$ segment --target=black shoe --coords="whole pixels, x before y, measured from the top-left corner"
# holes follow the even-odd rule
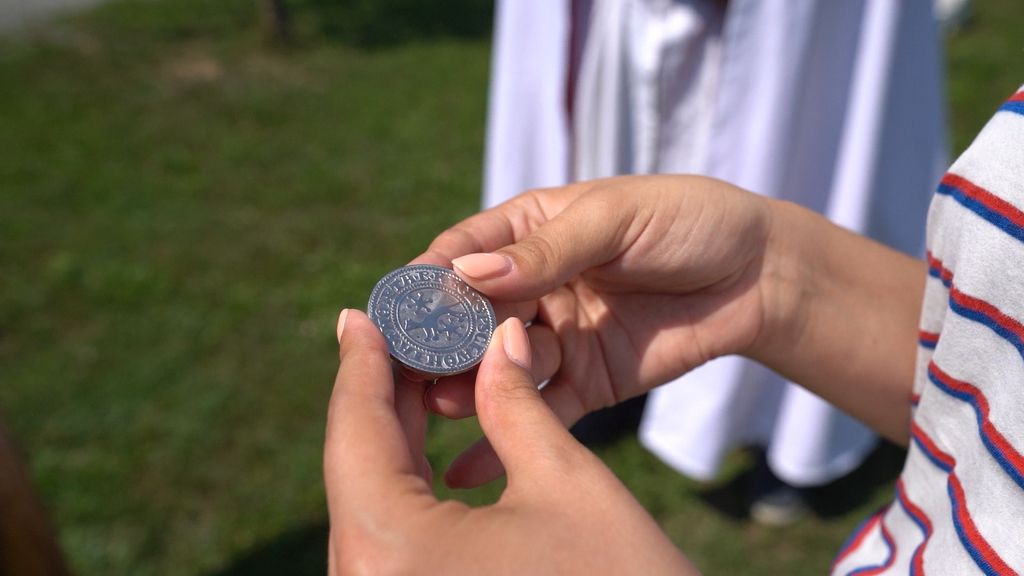
[[[625,401],[617,405],[588,414],[569,430],[575,438],[584,445],[591,447],[606,445],[637,431],[643,413],[643,409],[646,399],[646,394]]]
[[[766,457],[761,455],[751,475],[750,517],[757,523],[770,526],[785,526],[793,524],[805,516],[811,511],[809,490],[791,486],[776,476],[769,467]]]

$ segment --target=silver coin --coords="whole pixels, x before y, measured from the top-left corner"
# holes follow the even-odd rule
[[[398,268],[382,278],[371,292],[368,305],[368,314],[384,335],[393,358],[411,369],[430,377],[448,376],[469,370],[481,360],[496,326],[495,313],[488,299],[460,279],[453,271],[439,266],[420,264]]]

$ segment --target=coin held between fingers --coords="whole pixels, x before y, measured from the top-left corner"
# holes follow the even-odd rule
[[[385,275],[377,284],[371,293],[368,305],[368,315],[383,333],[392,357],[402,365],[428,378],[448,376],[467,371],[480,362],[496,327],[496,317],[491,303],[482,295],[459,278],[452,270],[435,265],[417,264],[399,268]]]

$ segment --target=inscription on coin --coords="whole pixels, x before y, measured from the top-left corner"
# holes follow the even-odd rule
[[[479,362],[488,345],[496,324],[495,314],[489,301],[450,270],[439,266],[421,264],[406,266],[392,271],[379,281],[370,296],[367,312],[386,338],[391,355],[398,361],[416,371],[435,377],[451,375],[469,370]]]

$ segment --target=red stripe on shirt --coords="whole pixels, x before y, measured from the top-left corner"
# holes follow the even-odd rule
[[[939,333],[923,330],[919,330],[919,344],[925,348],[934,349],[938,343],[939,337]]]
[[[955,464],[955,460],[935,445],[933,440],[925,433],[915,421],[911,421],[911,435],[921,446],[926,453],[939,463],[940,467],[946,472],[950,472]]]
[[[950,473],[949,478],[949,487],[954,496],[953,501],[954,513],[967,540],[974,549],[967,552],[976,552],[994,573],[1001,576],[1014,576],[1018,575],[996,552],[981,535],[973,521],[967,508],[963,487],[955,473]]]
[[[1024,324],[1009,316],[993,305],[981,299],[962,292],[954,283],[954,273],[946,268],[942,260],[936,257],[929,251],[927,257],[930,274],[940,277],[943,282],[949,289],[949,296],[952,303],[984,316],[984,320],[974,319],[988,326],[1013,345],[1024,355]],[[1010,334],[999,333],[998,327]]]
[[[981,299],[962,293],[955,285],[950,287],[950,297],[958,304],[965,307],[983,314],[1002,327],[1013,334],[1022,341],[1024,341],[1024,325],[1004,313],[996,307],[989,303]]]
[[[978,421],[979,433],[988,450],[1015,483],[1024,488],[1024,456],[1002,434],[991,421],[989,404],[987,399],[980,389],[966,382],[954,379],[931,360],[928,367],[929,377],[934,377],[939,388],[974,407]],[[1024,353],[1024,325],[1010,317],[988,302],[961,292],[954,282],[954,273],[946,268],[941,260],[928,251],[927,257],[930,270],[938,274],[949,288],[950,306],[960,314],[993,330],[1001,337]],[[917,403],[912,395],[911,400],[913,406]],[[956,307],[968,310],[967,314]]]
[[[836,567],[848,557],[859,549],[876,524],[880,521],[881,516],[888,510],[887,506],[881,509],[865,521],[860,528],[840,551],[834,560],[830,572],[834,572]]]
[[[1001,456],[1012,470],[1004,470],[1012,476],[1016,474],[1013,479],[1015,483],[1020,483],[1020,479],[1024,477],[1024,458],[995,426],[990,419],[990,406],[987,398],[982,391],[970,383],[954,378],[939,367],[933,359],[929,364],[928,371],[944,385],[956,393],[968,396],[973,400],[972,404],[976,408],[979,432],[995,449],[998,454],[992,454],[997,457]]]
[[[960,190],[965,196],[974,200],[1009,220],[1018,227],[1024,227],[1024,212],[1000,197],[973,183],[963,177],[953,173],[947,173],[942,179],[940,184],[954,187]]]
[[[906,493],[905,487],[902,478],[899,478],[896,485],[897,491],[897,497],[902,505],[921,528],[924,533],[922,541],[915,549],[912,558],[911,567],[910,576],[924,576],[923,559],[923,555],[933,531],[933,525],[925,512],[910,500]]]
[[[947,483],[955,523],[959,525],[957,533],[966,550],[976,562],[982,561],[998,575],[1018,575],[999,556],[979,532],[969,512],[963,487],[955,471],[956,461],[952,456],[939,449],[935,442],[912,420],[911,425],[912,438],[929,458],[947,473]]]
[[[942,280],[944,284],[949,285],[952,281],[952,272],[945,268],[943,261],[935,256],[929,251],[927,254],[927,260],[929,268]]]
[[[849,572],[849,576],[874,576],[882,573],[891,568],[894,563],[897,556],[897,546],[885,523],[884,515],[879,519],[879,523],[883,539],[889,552],[884,564],[872,567],[866,567]]]

